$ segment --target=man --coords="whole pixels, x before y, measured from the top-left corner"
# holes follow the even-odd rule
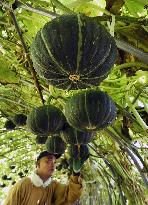
[[[79,175],[79,173],[73,173],[73,175],[71,175],[69,180],[69,184],[67,185],[62,184],[52,179],[51,177],[55,169],[56,159],[60,157],[60,155],[55,155],[50,153],[46,151],[42,151],[37,158],[36,165],[36,170],[34,174],[28,177],[24,177],[24,178],[15,184],[9,192],[7,199],[5,200],[4,205],[70,205],[74,203],[80,197],[82,190],[82,179]]]

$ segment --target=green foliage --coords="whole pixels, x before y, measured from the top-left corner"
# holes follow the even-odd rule
[[[11,83],[19,83],[19,76],[15,73],[16,72],[12,70],[12,68],[11,63],[7,60],[9,59],[1,58],[0,59],[0,83],[4,84]]]
[[[147,1],[145,0],[136,0],[134,1],[130,0],[126,0],[125,3],[125,5],[130,13],[132,13],[130,14],[137,17],[142,16],[148,15],[147,14],[147,8],[146,10],[145,5],[147,5]]]
[[[89,16],[93,16],[102,15],[105,8],[106,3],[105,0],[98,1],[100,2],[98,3],[97,1],[85,0],[77,0],[75,1],[61,1],[62,3],[68,7],[72,8],[73,11],[77,13],[82,13]]]
[[[143,205],[147,204],[145,182],[148,161],[147,160],[147,115],[148,111],[147,70],[147,66],[134,56],[118,49],[118,55],[114,66],[108,77],[99,86],[91,87],[96,90],[100,89],[111,96],[117,107],[117,117],[114,125],[109,127],[108,130],[103,130],[96,132],[92,141],[88,144],[90,153],[90,157],[80,169],[84,179],[84,189],[81,201],[83,205],[98,204],[118,204]],[[28,130],[27,126],[21,127],[17,127],[13,130],[8,130],[4,128],[6,121],[12,119],[15,114],[21,113],[28,115],[31,111],[33,107],[38,107],[42,105],[41,99],[38,93],[27,57],[30,55],[30,46],[38,30],[43,27],[45,23],[52,19],[36,13],[32,11],[28,11],[22,8],[16,8],[15,13],[16,17],[27,47],[28,54],[26,55],[22,46],[20,37],[16,31],[14,24],[9,14],[8,7],[0,6],[0,171],[1,175],[0,182],[0,198],[4,199],[7,194],[6,190],[22,177],[31,173],[35,168],[35,159],[39,152],[46,149],[45,144],[36,144],[36,137]],[[121,18],[119,22],[115,16],[115,23],[112,27],[115,36],[128,42],[137,48],[147,52],[147,26],[142,24],[139,18],[141,16],[146,20],[147,10],[146,8],[147,0],[126,0],[124,5],[120,9],[117,5],[119,1],[115,1],[114,6],[121,11],[116,11]],[[72,12],[83,13],[89,16],[103,16],[110,15],[111,10],[105,8],[105,3],[110,1],[59,0],[57,1],[47,1],[38,0],[34,1],[22,0],[23,5],[27,3],[32,5],[32,7],[41,8],[54,13],[61,14]],[[47,104],[53,105],[64,111],[65,104],[73,95],[83,90],[70,91],[58,89],[52,86],[48,86],[44,80],[37,76],[40,84],[43,96]],[[63,157],[67,162],[57,161],[58,164],[64,164],[57,171],[54,176],[57,179],[67,179],[67,174],[69,175],[73,166],[73,160],[70,160],[70,155],[66,149]],[[132,23],[130,16],[138,18],[136,23]],[[106,20],[99,22],[108,29]],[[124,16],[127,21],[121,21]],[[15,1],[8,1],[11,5]],[[76,168],[80,165],[76,163]],[[133,156],[129,151],[131,149]]]

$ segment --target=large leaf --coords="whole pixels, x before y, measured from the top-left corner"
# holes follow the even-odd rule
[[[132,15],[136,17],[142,16],[146,16],[147,15],[147,11],[144,7],[147,3],[147,1],[145,0],[126,0],[125,3],[126,6],[131,14]]]
[[[12,83],[18,83],[19,81],[19,75],[12,70],[12,67],[8,60],[0,58],[0,83],[5,83],[3,84]]]
[[[147,134],[141,125],[147,122],[147,114],[148,110],[147,103],[147,87],[146,89],[147,77],[146,66],[133,56],[123,51],[118,50],[118,55],[116,63],[108,77],[98,86],[90,88],[104,91],[111,96],[117,105],[118,111],[117,118],[113,126],[108,128],[109,132],[101,130],[95,134],[93,141],[89,144],[90,152],[90,156],[83,166],[81,162],[71,162],[76,172],[80,170],[84,178],[83,194],[80,200],[83,205],[98,204],[118,204],[143,205],[147,204],[146,200],[145,177],[147,170],[145,164],[147,164]],[[20,36],[17,32],[9,13],[8,8],[0,6],[0,52],[4,55],[0,57],[0,199],[6,198],[8,187],[19,180],[20,176],[29,174],[35,170],[34,162],[39,152],[45,149],[45,145],[37,145],[35,141],[35,136],[29,131],[27,127],[17,127],[12,131],[6,130],[4,127],[7,117],[13,119],[14,114],[20,113],[29,114],[33,107],[41,105],[41,99],[33,79],[32,73],[22,46]],[[27,11],[26,7],[31,6],[62,14],[66,14],[66,7],[75,12],[82,13],[92,16],[97,16],[106,13],[105,6],[105,0],[62,0],[55,1],[43,0],[20,0],[24,4],[24,8],[17,8],[14,12],[16,16],[17,22],[20,28],[28,50],[26,55],[30,55],[29,50],[34,37],[39,29],[48,21],[52,20],[35,12],[37,10]],[[120,16],[121,20],[115,18],[115,24],[114,29],[117,36],[135,45],[135,48],[147,51],[147,36],[146,25],[140,25],[139,20],[135,19],[137,24],[131,22],[131,16],[145,16],[147,0],[126,0],[125,6],[122,7]],[[47,85],[44,80],[37,76],[43,97],[46,101],[46,104],[50,103],[64,111],[65,102],[73,95],[81,90],[70,91],[58,89]],[[70,164],[67,170],[63,168],[55,173],[53,177],[66,184],[67,176],[71,174],[72,168]],[[128,148],[135,154],[135,158],[132,156],[127,153]],[[12,180],[4,180],[3,175],[7,175]],[[105,20],[100,22],[102,23],[107,29],[107,21]],[[70,156],[66,150],[64,157],[68,159]],[[128,120],[123,122],[123,116]],[[127,133],[131,136],[128,140]],[[13,4],[14,0],[8,1]],[[124,132],[122,130],[124,123]],[[57,163],[60,163],[61,158]],[[108,17],[104,15],[104,18]]]

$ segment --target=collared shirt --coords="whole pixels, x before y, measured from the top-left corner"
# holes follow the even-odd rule
[[[31,180],[32,183],[37,187],[42,187],[40,186],[45,187],[46,187],[52,182],[52,178],[50,176],[44,183],[43,181],[40,177],[40,176],[35,173],[33,173],[29,176],[28,176]]]
[[[70,205],[74,203],[80,196],[82,191],[82,179],[77,176],[70,176],[69,183],[68,185],[62,184],[54,180],[51,180],[52,178],[47,179],[45,182],[35,173],[34,172],[31,176],[22,178],[22,179],[15,184],[10,191],[9,190],[8,196],[4,203],[4,205]]]

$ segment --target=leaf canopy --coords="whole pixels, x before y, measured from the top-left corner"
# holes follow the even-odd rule
[[[13,130],[7,130],[4,128],[6,120],[13,120],[14,115],[20,113],[28,115],[33,107],[42,105],[41,94],[47,104],[51,103],[63,110],[66,101],[70,96],[80,91],[67,91],[58,89],[52,86],[47,85],[45,81],[38,76],[33,75],[28,58],[30,55],[30,47],[35,36],[38,30],[43,27],[46,22],[50,21],[57,15],[68,13],[82,13],[99,20],[108,30],[114,34],[114,37],[126,42],[135,48],[136,52],[142,51],[142,55],[147,52],[148,44],[147,37],[148,33],[147,18],[147,0],[141,0],[112,1],[106,0],[95,1],[86,0],[40,0],[32,1],[23,0],[15,5],[13,0],[0,2],[0,198],[4,199],[7,194],[7,189],[21,177],[27,175],[35,169],[34,162],[38,152],[45,149],[45,145],[40,145],[36,144],[36,136],[29,131],[27,126],[21,127],[17,127]],[[148,189],[148,182],[146,178],[147,168],[148,163],[147,156],[148,107],[148,90],[147,86],[148,82],[147,65],[136,56],[124,50],[118,49],[118,58],[109,76],[98,86],[93,89],[100,89],[110,95],[116,104],[118,111],[117,119],[113,125],[104,130],[97,132],[93,141],[89,145],[91,155],[82,168],[82,173],[84,177],[84,189],[83,194],[80,200],[83,205],[92,204],[126,204],[127,200],[129,205],[144,205],[147,203],[146,194],[146,186]],[[71,171],[70,168],[66,169],[62,168],[57,170],[54,176],[56,179],[67,178]],[[61,165],[63,159],[68,160],[69,155],[67,151],[58,161],[57,166]],[[27,52],[23,49],[21,36],[23,36]],[[18,34],[15,25],[19,25],[22,35]],[[11,13],[15,15],[17,24],[13,21]],[[33,82],[36,76],[38,79],[38,83]],[[4,180],[4,175],[12,180]],[[41,88],[39,94],[37,85]],[[113,16],[115,16],[115,22],[113,22]],[[15,10],[10,9],[15,7]]]

